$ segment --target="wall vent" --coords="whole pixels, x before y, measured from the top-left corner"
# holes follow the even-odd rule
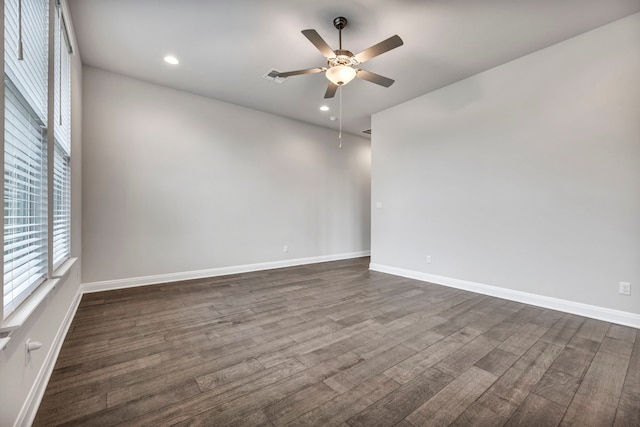
[[[371,129],[366,129],[361,132],[365,134],[371,135],[372,132]]]
[[[279,72],[279,71],[275,69],[271,69],[262,77],[264,78],[275,83],[281,84],[282,83],[286,81],[288,79],[285,77],[279,77],[277,76]]]

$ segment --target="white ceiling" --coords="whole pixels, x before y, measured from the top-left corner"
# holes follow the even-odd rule
[[[343,31],[343,48],[356,53],[395,34],[403,39],[405,45],[366,62],[361,68],[395,79],[395,84],[387,88],[357,79],[343,87],[343,130],[361,135],[361,131],[370,127],[370,116],[374,113],[629,15],[640,11],[640,0],[254,0],[69,0],[79,49],[84,64],[239,105],[335,129],[339,124],[328,117],[338,115],[338,95],[332,100],[323,100],[327,82],[322,74],[294,76],[279,85],[261,77],[272,68],[285,71],[324,66],[326,62],[321,54],[299,31],[314,28],[332,48],[338,49],[338,33],[331,23],[336,16],[345,16],[350,23]],[[179,66],[169,66],[161,58],[171,53],[181,60]],[[324,103],[332,109],[327,112],[318,111]]]

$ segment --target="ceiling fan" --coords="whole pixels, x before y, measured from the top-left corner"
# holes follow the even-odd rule
[[[338,87],[346,84],[356,77],[386,87],[394,83],[394,80],[356,67],[360,64],[381,54],[403,45],[402,40],[397,34],[379,43],[374,45],[355,55],[350,51],[342,49],[342,41],[341,30],[347,26],[347,19],[343,17],[338,17],[333,20],[333,25],[339,32],[339,49],[334,51],[314,29],[303,30],[302,34],[324,55],[328,62],[327,67],[321,67],[278,73],[277,77],[287,78],[291,76],[324,72],[329,82],[324,98],[333,98]]]

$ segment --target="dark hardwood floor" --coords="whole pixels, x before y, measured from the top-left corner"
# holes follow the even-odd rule
[[[35,421],[36,426],[69,425],[108,426],[163,426],[167,425],[246,426],[448,426],[556,426],[640,426],[640,335],[636,329],[394,276],[368,271],[368,258],[351,260],[84,295],[62,349]]]

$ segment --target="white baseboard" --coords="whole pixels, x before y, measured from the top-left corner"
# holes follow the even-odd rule
[[[52,344],[36,377],[33,385],[14,424],[14,427],[28,426],[32,425],[45,392],[47,385],[52,373],[63,343],[79,305],[82,295],[81,287],[79,286],[73,299],[53,340]]]
[[[633,313],[566,300],[520,291],[437,275],[373,263],[370,263],[370,270],[446,286],[532,305],[578,315],[636,328],[640,328],[640,315]]]
[[[88,293],[164,283],[221,276],[242,273],[282,268],[325,262],[357,258],[371,255],[369,251],[361,251],[348,253],[301,258],[259,263],[190,271],[112,280],[85,283],[81,285],[83,293]]]

